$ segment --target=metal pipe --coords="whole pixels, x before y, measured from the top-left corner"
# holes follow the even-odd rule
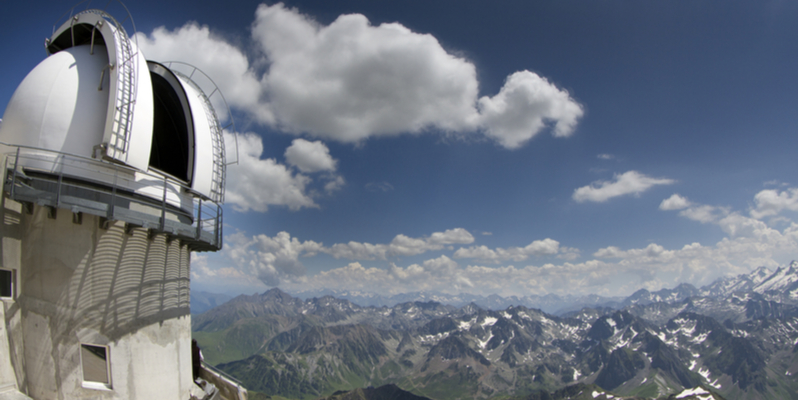
[[[95,24],[93,27],[91,37],[90,51],[90,55],[93,55],[94,42],[95,38],[95,33],[97,25]]]
[[[75,46],[74,33],[74,25],[75,21],[79,18],[78,17],[77,15],[72,18],[70,26],[71,39],[73,48]]]
[[[101,70],[101,74],[100,81],[98,88],[98,91],[102,91],[102,84],[105,76],[105,72],[107,69],[109,70],[114,67],[113,66],[112,64],[108,64]]]

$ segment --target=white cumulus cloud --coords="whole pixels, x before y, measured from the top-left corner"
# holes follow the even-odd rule
[[[238,134],[239,152],[239,162],[228,166],[226,176],[226,202],[232,204],[237,211],[244,212],[250,210],[265,212],[270,205],[286,206],[294,210],[304,207],[316,207],[315,203],[306,192],[306,187],[312,180],[303,174],[294,174],[290,169],[271,158],[261,159],[263,151],[263,144],[261,138],[255,134]],[[231,144],[235,141],[230,135],[226,133],[226,142]]]
[[[778,214],[784,210],[788,210],[797,212],[798,208],[798,201],[797,188],[791,188],[785,191],[779,193],[778,190],[763,190],[756,194],[754,198],[756,207],[750,211],[750,215],[754,218],[760,219],[767,216],[773,216]]]
[[[676,193],[661,202],[659,209],[664,210],[677,210],[686,208],[690,206],[690,202],[685,198]]]
[[[533,72],[521,70],[510,75],[497,95],[478,98],[478,83],[475,65],[465,58],[447,52],[433,35],[413,31],[398,23],[371,24],[365,16],[358,14],[341,15],[328,25],[321,24],[298,10],[279,3],[271,6],[261,5],[257,8],[251,32],[252,44],[234,45],[204,26],[192,22],[171,31],[160,26],[149,34],[137,33],[136,37],[146,57],[158,61],[182,61],[197,66],[214,80],[233,107],[243,111],[255,121],[289,133],[345,142],[359,142],[368,138],[436,130],[461,134],[484,134],[508,149],[519,148],[541,131],[550,130],[557,138],[571,135],[583,113],[583,108],[564,90]]]
[[[465,248],[459,248],[453,255],[454,258],[472,258],[492,262],[497,262],[510,260],[517,261],[522,261],[527,259],[532,256],[536,256],[555,255],[559,253],[560,247],[559,242],[549,238],[541,240],[536,240],[524,247],[515,247],[491,249],[484,245]],[[571,254],[576,249],[568,249]]]
[[[305,173],[310,173],[322,171],[335,171],[336,167],[337,161],[331,157],[328,147],[320,141],[311,142],[304,139],[294,139],[291,145],[285,151],[285,156],[287,163],[296,167],[301,171]]]
[[[229,43],[223,38],[211,32],[208,26],[201,26],[194,22],[190,22],[181,27],[171,31],[161,27],[155,29],[150,34],[136,33],[135,37],[141,50],[147,59],[160,62],[177,61],[188,63],[204,72],[219,86],[230,105],[246,111],[260,122],[272,123],[274,119],[269,103],[263,99],[260,78],[253,70],[246,54],[236,46]],[[226,115],[218,110],[217,115]],[[220,105],[215,102],[215,108]]]
[[[775,268],[797,258],[798,228],[796,221],[781,230],[771,227],[765,222],[724,207],[695,204],[688,206],[677,214],[697,221],[718,225],[725,236],[715,244],[706,245],[694,242],[671,248],[653,242],[641,248],[622,248],[612,245],[596,250],[587,260],[574,262],[578,249],[562,246],[552,239],[537,240],[524,247],[493,248],[474,246],[458,249],[452,258],[442,254],[403,267],[389,261],[387,266],[366,267],[354,262],[312,275],[307,275],[303,261],[309,257],[334,257],[355,260],[384,260],[393,255],[416,254],[427,251],[447,251],[452,244],[472,243],[475,239],[464,229],[456,228],[420,237],[397,235],[390,243],[376,244],[353,242],[337,244],[329,247],[313,241],[301,241],[284,231],[272,237],[264,235],[249,236],[239,233],[226,236],[222,254],[193,257],[193,278],[208,282],[238,282],[243,287],[251,288],[254,280],[270,286],[278,284],[286,291],[303,291],[322,289],[356,290],[390,295],[418,291],[429,291],[455,294],[465,292],[485,295],[575,294],[625,295],[641,288],[656,290],[686,282],[699,286],[707,284],[719,277],[746,273],[759,266]],[[526,261],[534,254],[568,258],[560,264],[526,265],[496,265],[500,261]],[[460,265],[458,258],[470,258],[495,265]],[[216,263],[217,257],[224,257],[232,262]]]
[[[282,281],[298,279],[306,274],[305,266],[298,260],[302,256],[313,256],[322,249],[322,245],[313,241],[301,241],[286,232],[279,232],[276,236],[272,237],[262,234],[249,237],[240,232],[227,236],[222,253],[250,275],[256,277],[268,286],[278,286]]]
[[[456,228],[441,232],[435,232],[427,237],[414,238],[401,234],[396,235],[389,244],[378,244],[364,243],[352,241],[347,243],[338,243],[328,248],[322,250],[337,259],[346,258],[344,259],[362,260],[387,259],[387,257],[404,256],[411,256],[431,251],[443,249],[445,245],[456,244],[468,244],[474,242],[474,237],[466,230],[462,228]]]
[[[474,65],[463,59],[447,53],[433,36],[413,32],[398,23],[390,23],[374,26],[361,14],[341,15],[329,25],[324,26],[280,3],[272,6],[260,5],[257,10],[252,35],[270,62],[269,71],[264,80],[280,126],[290,132],[305,132],[316,136],[345,141],[358,141],[374,135],[389,135],[407,132],[418,132],[428,127],[457,131],[473,127],[478,119],[474,104],[478,89]]]
[[[615,174],[614,181],[598,181],[586,186],[581,187],[575,190],[572,197],[575,201],[580,202],[590,201],[595,202],[604,202],[611,198],[631,194],[638,195],[656,185],[665,185],[674,183],[675,181],[671,179],[650,177],[635,171],[629,171],[622,174]]]
[[[791,189],[780,194],[769,190],[760,191],[756,196],[757,208],[750,210],[751,217],[743,215],[739,211],[732,212],[729,207],[694,204],[685,199],[682,199],[689,205],[679,212],[680,216],[703,223],[718,225],[727,236],[732,239],[743,238],[760,239],[779,238],[781,233],[756,217],[774,215],[784,209],[790,209],[797,206],[790,201],[793,193],[796,199],[796,190]]]
[[[546,79],[530,71],[520,71],[509,76],[500,92],[494,97],[485,96],[479,99],[481,120],[486,129],[486,134],[495,139],[504,147],[511,149],[520,147],[543,129],[547,123],[553,123],[552,134],[557,137],[566,137],[571,135],[583,113],[582,106],[572,99],[567,91],[558,88]]]
[[[727,208],[702,204],[700,205],[693,205],[681,211],[679,215],[689,219],[704,223],[712,223],[718,221],[730,212]]]

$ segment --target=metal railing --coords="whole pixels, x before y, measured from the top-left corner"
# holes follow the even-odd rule
[[[219,378],[224,381],[232,387],[233,387],[235,383],[236,392],[240,400],[246,400],[242,398],[241,393],[247,393],[247,390],[239,380],[224,372],[201,360],[202,367]]]
[[[224,135],[224,131],[235,132],[236,128],[230,108],[223,94],[212,78],[198,68],[188,63],[177,61],[168,61],[163,64],[176,75],[183,78],[198,91],[202,102],[211,132],[213,159],[214,167],[212,173],[212,198],[217,201],[223,202],[226,179],[226,165],[239,164],[238,135],[232,134],[234,141],[235,160],[228,163]],[[214,102],[221,106],[221,111],[227,113],[223,115],[223,119],[228,122],[225,126],[220,126],[221,121],[218,116]],[[218,96],[213,102],[214,96]]]
[[[220,204],[193,190],[184,183],[165,175],[141,171],[122,165],[76,155],[33,147],[1,144],[17,149],[5,155],[5,170],[4,192],[11,199],[26,204],[34,204],[49,207],[53,210],[66,209],[76,214],[84,213],[101,217],[108,221],[124,221],[129,228],[142,227],[154,233],[164,233],[184,241],[195,251],[216,251],[222,248],[222,208]]]

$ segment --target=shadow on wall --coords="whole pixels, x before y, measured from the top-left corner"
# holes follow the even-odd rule
[[[55,360],[78,359],[79,342],[92,337],[100,337],[107,343],[114,342],[146,326],[190,315],[189,270],[189,249],[178,240],[169,240],[163,233],[150,238],[146,229],[137,228],[126,231],[125,224],[118,221],[103,228],[99,217],[83,215],[80,223],[76,223],[71,212],[61,209],[57,210],[56,218],[50,218],[46,207],[35,206],[32,214],[22,212],[17,214],[5,207],[6,231],[10,221],[19,220],[24,228],[22,233],[20,277],[21,291],[18,299],[25,319],[31,312],[46,317],[52,347],[49,355]],[[166,334],[150,339],[164,345],[175,341],[176,335]],[[65,363],[56,362],[56,369],[78,367],[79,362]],[[55,376],[64,376],[62,371],[57,371]]]

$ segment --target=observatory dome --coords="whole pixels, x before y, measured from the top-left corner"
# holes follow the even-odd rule
[[[5,112],[0,130],[0,143],[23,149],[29,153],[38,151],[36,160],[18,158],[19,166],[25,168],[35,167],[51,174],[55,172],[113,187],[118,187],[163,202],[165,185],[173,188],[165,201],[184,209],[190,197],[198,196],[220,204],[224,198],[225,162],[225,145],[218,117],[208,97],[220,92],[211,81],[211,88],[199,86],[192,76],[206,76],[195,68],[185,74],[175,70],[174,63],[161,64],[147,60],[136,44],[111,16],[96,10],[89,10],[75,15],[57,29],[45,44],[50,55],[29,73],[15,92]],[[62,155],[76,156],[88,159],[79,161],[83,165],[93,165],[79,170],[74,162],[66,160]],[[120,182],[117,166],[125,166],[130,177]]]
[[[90,46],[84,44],[61,51],[45,59],[30,72],[18,87],[10,100],[3,116],[3,123],[0,127],[0,137],[3,142],[90,157],[94,146],[102,141],[108,102],[108,74],[102,74],[104,67],[109,64],[105,48],[96,46],[94,54],[90,54]]]
[[[161,63],[149,61],[117,20],[101,10],[87,10],[70,16],[44,43],[49,55],[26,76],[9,101],[0,125],[0,150],[9,178],[5,189],[13,200],[29,205],[34,203],[54,210],[67,208],[75,215],[84,213],[102,217],[106,221],[124,220],[131,227],[144,227],[154,234],[161,231],[184,239],[196,249],[218,250],[221,246],[221,221],[226,167],[223,131],[210,97],[223,96],[211,79],[197,68],[178,62]]]

